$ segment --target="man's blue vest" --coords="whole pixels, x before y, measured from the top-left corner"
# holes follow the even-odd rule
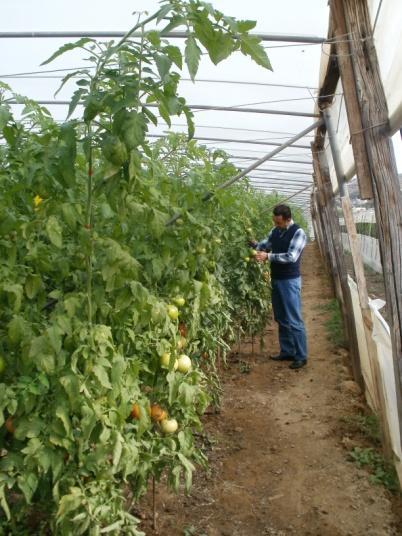
[[[272,233],[271,240],[272,249],[271,250],[272,253],[285,253],[288,251],[290,243],[292,239],[299,227],[297,224],[293,224],[286,230],[275,228]],[[301,254],[295,263],[282,263],[271,261],[271,279],[290,279],[300,277],[300,266]]]

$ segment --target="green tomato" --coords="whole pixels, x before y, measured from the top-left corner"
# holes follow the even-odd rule
[[[192,367],[192,363],[190,358],[187,355],[183,354],[179,356],[178,361],[178,370],[183,373],[187,373]]]
[[[177,297],[173,299],[174,302],[177,306],[181,307],[185,305],[185,299],[182,297]]]
[[[251,249],[250,252],[250,256],[255,257],[257,254],[257,250],[253,249]]]
[[[183,350],[187,343],[187,339],[185,337],[181,336],[178,341],[177,344],[177,349],[180,350],[178,351]]]
[[[244,261],[248,263],[250,261],[250,257],[246,256],[244,257]]]
[[[222,242],[223,241],[219,238],[215,238],[214,241],[216,244],[220,245]]]
[[[206,254],[206,248],[202,247],[197,247],[196,251],[198,252],[196,253],[202,254]]]
[[[171,354],[167,352],[164,352],[160,358],[160,365],[164,368],[169,368],[171,358]],[[176,358],[173,365],[173,369],[176,370],[178,367],[178,361]]]
[[[162,431],[166,434],[171,434],[176,432],[178,428],[178,423],[176,419],[164,419],[166,420],[162,420],[161,425]]]
[[[177,320],[179,313],[178,309],[175,305],[171,304],[170,303],[167,307],[167,311],[168,315],[171,320]]]

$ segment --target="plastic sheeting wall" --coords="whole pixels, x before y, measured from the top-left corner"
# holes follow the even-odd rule
[[[356,285],[353,279],[349,278],[349,284],[352,294],[353,308],[358,334],[358,341],[367,400],[375,412],[380,408],[385,416],[394,455],[396,469],[402,486],[402,455],[397,406],[391,339],[388,325],[378,311],[379,300],[370,301],[370,306],[373,324],[373,331],[369,340],[367,340]],[[402,0],[368,0],[372,23],[374,30],[374,37],[382,80],[387,101],[392,134],[396,132],[402,125]],[[355,174],[355,169],[342,85],[339,80],[331,110],[335,124],[343,169],[348,180]],[[326,138],[325,148],[334,192],[338,190],[337,182],[328,140]],[[328,67],[328,46],[324,46],[320,74],[320,84],[323,80]],[[375,244],[367,240],[367,246],[373,248]],[[374,257],[380,259],[375,252]]]
[[[382,413],[385,417],[389,432],[396,468],[402,486],[402,455],[397,406],[396,390],[390,333],[388,325],[379,312],[379,308],[386,303],[381,300],[369,300],[373,327],[371,346],[375,351],[370,355],[368,350],[366,337],[356,284],[350,276],[348,279],[352,297],[353,309],[356,325],[362,371],[366,390],[366,399],[375,413],[382,406]],[[373,363],[369,358],[375,359]]]
[[[368,0],[372,24],[376,23],[374,31],[374,38],[380,70],[388,107],[392,134],[402,127],[402,42],[402,0]],[[350,133],[347,118],[342,85],[339,80],[332,108],[333,116],[337,126],[338,141],[341,152],[341,158],[347,179],[349,179],[355,174],[353,154],[350,142]],[[335,192],[337,189],[337,183],[329,148],[326,150],[330,168],[331,178]]]
[[[388,105],[390,123],[393,133],[402,126],[402,93],[400,89],[402,85],[402,4],[401,0],[384,0],[380,3],[379,0],[368,0],[372,22],[373,26],[377,17],[377,20],[374,32],[374,37],[381,74]]]
[[[358,240],[360,251],[364,264],[368,266],[378,273],[382,273],[382,267],[378,239],[366,235],[362,235],[358,234]],[[350,251],[349,241],[347,233],[341,233],[343,246],[346,251]]]

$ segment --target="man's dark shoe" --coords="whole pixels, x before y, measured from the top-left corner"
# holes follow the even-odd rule
[[[294,360],[294,356],[288,355],[283,355],[280,354],[276,355],[271,355],[270,358],[271,359],[275,361],[292,361]]]
[[[289,366],[290,369],[297,369],[301,368],[307,364],[307,360],[294,360]]]

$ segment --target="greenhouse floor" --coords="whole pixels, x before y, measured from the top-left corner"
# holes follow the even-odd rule
[[[265,348],[262,352],[256,342],[254,355],[249,340],[230,356],[228,369],[224,373],[224,394],[220,413],[207,415],[205,419],[206,436],[202,438],[207,448],[210,461],[209,473],[197,470],[190,496],[171,494],[161,482],[156,488],[157,530],[152,529],[151,497],[146,498],[137,512],[143,520],[141,527],[147,534],[213,536],[259,535],[372,536],[402,534],[402,511],[400,497],[390,492],[384,485],[371,483],[369,470],[352,460],[353,453],[357,461],[363,462],[365,454],[378,451],[375,426],[357,386],[352,380],[347,366],[348,358],[347,351],[329,342],[325,326],[330,313],[323,309],[332,297],[330,284],[315,246],[309,244],[304,253],[303,305],[309,341],[309,365],[298,371],[288,370],[288,364],[269,361],[267,356],[277,350],[276,325],[268,325],[264,336]],[[392,477],[377,460],[370,471],[392,488]]]

